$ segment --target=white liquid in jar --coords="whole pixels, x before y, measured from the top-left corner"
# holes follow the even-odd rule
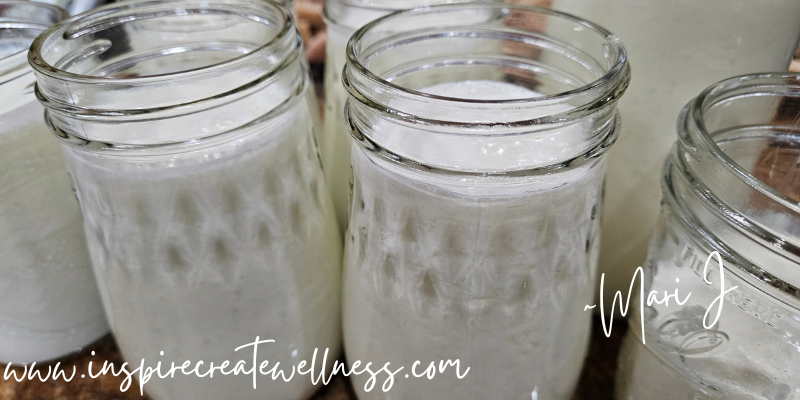
[[[311,133],[311,122],[304,98],[298,98],[289,112],[236,133],[217,144],[192,150],[187,147],[174,154],[122,158],[67,148],[67,158],[78,181],[78,192],[84,207],[90,248],[113,329],[124,357],[134,365],[144,358],[148,365],[204,361],[205,365],[244,360],[252,365],[252,348],[237,352],[233,349],[252,342],[258,337],[276,341],[259,347],[258,362],[268,360],[271,366],[279,361],[287,372],[301,360],[310,361],[315,348],[320,348],[319,366],[324,348],[330,348],[329,364],[336,359],[340,341],[339,289],[341,244]],[[154,399],[306,399],[315,389],[309,378],[297,376],[289,383],[259,376],[258,391],[252,388],[252,375],[227,376],[214,375],[213,379],[181,376],[151,380],[145,387]]]
[[[441,83],[424,88],[419,91],[434,95],[461,99],[482,100],[509,100],[533,98],[542,96],[542,94],[531,90],[521,86],[503,82],[487,80],[471,80],[464,81]]]
[[[373,157],[359,148],[353,158],[355,173],[353,208],[346,244],[344,328],[347,359],[410,368],[417,359],[424,368],[432,361],[460,359],[462,373],[469,366],[470,372],[462,381],[456,378],[454,367],[430,380],[423,378],[399,380],[390,393],[392,397],[451,399],[526,398],[569,399],[581,369],[589,334],[591,313],[582,311],[593,295],[598,244],[598,211],[604,167],[602,161],[561,173],[535,179],[488,178],[475,185],[493,186],[491,191],[479,192],[455,178],[450,180],[422,172],[414,172]],[[465,81],[431,86],[420,91],[444,96],[479,99],[512,99],[534,97],[539,93],[508,83],[485,81]],[[367,376],[353,377],[355,389],[362,400],[388,398],[381,390],[363,391]]]
[[[79,350],[106,334],[108,330],[87,251],[81,215],[64,162],[60,145],[44,125],[42,107],[32,97],[21,105],[8,103],[8,98],[0,101],[0,152],[0,266],[0,363],[27,363],[51,360]],[[19,102],[20,98],[13,96],[12,101]]]

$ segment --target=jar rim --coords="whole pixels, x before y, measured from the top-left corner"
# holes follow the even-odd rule
[[[744,168],[723,150],[714,137],[706,122],[706,113],[714,106],[749,96],[762,96],[766,94],[795,93],[800,86],[800,74],[781,72],[743,75],[723,80],[708,87],[686,105],[679,116],[677,125],[678,141],[664,163],[661,178],[662,191],[665,203],[672,208],[677,208],[680,221],[689,232],[698,231],[690,236],[699,244],[720,252],[729,262],[726,268],[750,284],[762,290],[768,288],[777,290],[783,302],[800,309],[800,284],[794,271],[760,261],[751,260],[752,255],[731,247],[725,238],[706,226],[705,222],[695,214],[692,207],[708,210],[708,214],[731,226],[734,230],[786,260],[792,265],[796,265],[800,252],[795,235],[765,222],[760,214],[738,209],[734,203],[730,204],[724,190],[716,191],[726,187],[731,190],[731,181],[723,180],[723,176],[732,177],[739,187],[757,191],[769,201],[768,207],[782,207],[792,213],[800,216],[800,203],[777,190]],[[713,173],[708,172],[703,176],[724,181],[724,186],[697,175],[700,164],[716,168]],[[687,200],[679,186],[686,186],[686,191],[700,200]],[[676,181],[677,177],[686,182],[680,183]],[[693,206],[696,201],[701,206]]]
[[[36,39],[28,56],[36,78],[35,94],[45,108],[47,121],[53,133],[66,144],[76,144],[90,150],[112,149],[120,151],[163,148],[230,133],[264,117],[304,92],[307,76],[301,61],[302,43],[289,10],[272,0],[130,0],[107,5],[69,19],[52,27]]]
[[[54,21],[62,21],[70,16],[64,9],[55,5],[33,1],[5,0],[0,0],[0,9],[19,9],[28,8],[32,10],[25,16],[31,18],[9,17],[4,17],[2,12],[0,12],[0,29],[34,29],[44,32],[52,26]],[[19,51],[2,58],[0,58],[0,77],[22,66],[28,68],[27,60],[29,48],[25,47]],[[45,22],[44,19],[52,20],[52,22]],[[31,42],[36,40],[32,37]]]
[[[77,15],[53,25],[34,40],[28,53],[28,61],[37,73],[64,81],[86,84],[98,84],[127,86],[133,84],[150,84],[164,82],[191,77],[198,77],[212,75],[242,63],[247,60],[254,58],[259,54],[274,47],[294,33],[293,15],[282,5],[272,0],[258,0],[258,3],[271,4],[273,9],[279,12],[282,25],[280,31],[269,41],[247,53],[224,61],[196,68],[163,74],[120,78],[92,75],[87,75],[70,72],[58,68],[43,59],[42,50],[46,40],[60,29],[82,23],[87,23],[99,18],[108,18],[119,12],[128,11],[155,5],[175,5],[175,9],[186,9],[187,3],[202,8],[236,4],[236,1],[213,1],[175,2],[171,0],[125,0],[127,1],[110,3],[82,14]],[[149,15],[144,18],[151,18],[155,15]],[[129,21],[117,21],[121,24]]]
[[[424,7],[396,12],[370,22],[355,33],[349,40],[342,82],[350,97],[347,103],[348,127],[357,144],[369,152],[416,169],[428,171],[475,176],[527,177],[565,171],[601,158],[618,137],[616,103],[626,90],[630,79],[630,68],[624,47],[618,38],[603,28],[574,16],[539,7],[499,3],[459,3]],[[535,89],[544,81],[543,89],[556,93],[529,98],[488,100],[435,95],[403,86],[394,80],[394,75],[406,80],[413,74],[431,68],[434,81],[451,79],[449,71],[437,72],[434,68],[447,68],[456,66],[455,82],[469,80],[476,72],[481,80],[486,67],[499,74],[498,83],[519,78]],[[432,139],[429,146],[404,144],[397,142],[408,134],[371,132],[373,116],[389,120],[394,124],[411,127],[414,135],[433,130],[436,134],[426,134],[418,140]],[[492,165],[481,164],[483,138],[504,141],[517,148]],[[560,134],[561,148],[548,154],[543,146],[535,145],[537,138]],[[457,152],[448,152],[463,137],[477,138]],[[486,51],[474,51],[474,40],[486,42]],[[435,161],[428,149],[438,148]],[[425,45],[439,49],[430,53],[425,51]],[[408,52],[419,54],[419,58],[405,57]],[[541,29],[546,24],[552,24],[553,30]],[[445,49],[444,43],[461,44]]]
[[[762,193],[781,205],[800,213],[800,202],[789,197],[759,179],[743,168],[724,152],[713,139],[706,125],[704,116],[708,106],[725,93],[745,85],[753,85],[758,86],[770,84],[774,84],[776,80],[786,82],[791,80],[800,85],[800,73],[784,73],[775,73],[750,74],[738,76],[720,81],[707,88],[696,97],[688,106],[686,117],[688,123],[692,123],[697,135],[691,135],[683,132],[680,137],[684,144],[712,156],[719,161],[724,168],[746,184]]]
[[[489,104],[518,106],[551,103],[555,101],[563,101],[585,95],[611,82],[615,86],[626,86],[630,79],[629,64],[626,50],[620,39],[609,31],[598,25],[570,14],[540,7],[523,5],[499,3],[453,3],[414,8],[414,9],[397,11],[377,19],[365,25],[353,34],[348,42],[346,51],[347,61],[347,68],[353,67],[357,72],[376,84],[409,96],[426,99],[467,104]],[[577,88],[559,93],[528,98],[501,100],[480,100],[441,96],[405,88],[384,79],[371,72],[363,63],[357,51],[359,44],[372,29],[396,19],[406,18],[439,10],[456,10],[460,8],[467,9],[481,8],[514,11],[525,11],[547,15],[568,20],[591,30],[604,38],[610,50],[617,56],[612,65],[604,75],[587,84]],[[616,97],[622,96],[620,92]]]

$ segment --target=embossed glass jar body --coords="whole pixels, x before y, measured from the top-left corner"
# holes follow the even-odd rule
[[[366,377],[352,378],[360,399],[403,399],[570,398],[585,354],[591,315],[583,309],[593,296],[604,163],[602,154],[615,141],[617,129],[615,104],[628,82],[628,69],[623,48],[608,32],[587,22],[542,9],[497,4],[441,5],[394,14],[369,24],[351,38],[343,81],[350,95],[346,108],[347,124],[354,138],[352,207],[346,243],[344,305],[345,348],[348,361],[405,367],[409,375],[416,359],[426,366],[432,361],[460,359],[461,373],[469,366],[469,374],[461,381],[452,368],[431,379],[399,379],[387,394],[379,388],[366,392]]]
[[[312,136],[310,113],[305,100],[309,82],[301,60],[301,44],[288,10],[274,3],[258,0],[182,1],[129,1],[115,3],[55,26],[36,40],[30,59],[37,72],[37,88],[53,130],[61,139],[82,207],[89,246],[109,321],[124,356],[134,365],[144,359],[148,365],[204,361],[205,365],[245,360],[251,368],[253,349],[233,350],[258,338],[275,340],[258,348],[258,360],[289,367],[302,360],[310,360],[316,348],[330,348],[329,362],[334,359],[341,342],[339,300],[341,243]],[[178,377],[152,380],[144,387],[154,399],[304,399],[315,389],[310,378],[277,383],[259,374],[258,390],[253,390],[253,376]]]
[[[27,50],[37,35],[66,16],[64,11],[55,7],[36,3],[0,1],[0,298],[0,363],[20,362],[29,363],[54,359],[79,349],[106,334],[108,330],[92,272],[79,209],[64,162],[60,146],[52,138],[43,119],[43,109],[33,94],[34,74],[27,62]]]
[[[428,5],[465,2],[469,0],[369,0],[365,1],[353,0],[328,0],[325,6],[324,15],[328,31],[326,47],[325,74],[324,80],[325,104],[324,121],[325,131],[321,143],[321,157],[326,177],[334,202],[341,231],[346,231],[348,219],[350,180],[351,139],[343,121],[344,109],[347,93],[340,81],[346,58],[346,44],[355,31],[373,20],[399,10]]]
[[[662,177],[662,216],[645,265],[644,293],[679,290],[681,299],[690,294],[687,304],[655,304],[635,309],[621,357],[617,389],[618,399],[661,399],[711,399],[800,399],[800,353],[797,346],[800,333],[800,300],[797,288],[800,283],[800,210],[797,171],[800,143],[798,128],[800,75],[777,74],[734,78],[711,87],[685,107],[678,124],[679,140],[665,164]],[[722,292],[720,271],[724,271],[725,291],[737,287],[725,295],[718,323],[712,325],[720,304],[713,302]],[[714,250],[721,253],[724,269],[713,259],[704,280],[704,264]],[[642,343],[642,314],[646,344]]]

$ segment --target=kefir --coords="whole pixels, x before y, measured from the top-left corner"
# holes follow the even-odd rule
[[[525,7],[490,4],[436,6],[387,16],[355,34],[343,81],[350,94],[346,109],[346,124],[353,136],[353,199],[345,254],[344,321],[346,360],[404,369],[390,392],[365,389],[369,376],[353,376],[354,387],[360,399],[455,399],[520,398],[569,399],[582,369],[592,314],[583,310],[594,294],[605,149],[613,143],[617,126],[613,100],[622,94],[628,78],[623,48],[602,28],[558,14]],[[436,373],[433,379],[413,378],[432,363],[458,359],[463,380],[454,367]],[[540,34],[551,48],[516,41],[528,34]],[[559,68],[569,68],[586,82],[560,80]],[[556,96],[571,86],[580,97]],[[566,49],[561,32],[568,32],[573,48]],[[598,80],[593,94],[582,85]],[[540,67],[537,74],[527,74],[534,64]]]
[[[42,98],[47,100],[49,122],[61,140],[81,205],[92,260],[111,327],[126,360],[137,367],[142,361],[148,366],[204,362],[205,366],[246,361],[248,370],[266,361],[289,372],[302,361],[310,362],[318,348],[317,369],[327,348],[329,364],[337,358],[341,339],[339,294],[341,245],[331,201],[320,166],[307,99],[308,75],[301,60],[302,50],[288,10],[270,2],[255,0],[213,1],[130,1],[109,5],[56,26],[37,40],[32,58]],[[153,399],[306,399],[316,388],[310,376],[296,376],[288,382],[260,375],[255,391],[252,374],[188,378],[179,372],[175,378],[152,378],[144,387]],[[253,365],[253,347],[236,350],[258,338],[275,342],[259,345],[257,365]],[[79,90],[84,96],[69,96]]]
[[[64,11],[55,7],[27,2],[0,2],[0,23],[28,24],[29,28],[0,29],[0,164],[0,285],[0,363],[29,363],[54,359],[78,350],[106,334],[108,330],[87,251],[80,211],[64,161],[60,145],[53,138],[44,122],[42,106],[37,102],[32,91],[34,75],[27,63],[27,50],[34,38],[50,25],[65,17]]]

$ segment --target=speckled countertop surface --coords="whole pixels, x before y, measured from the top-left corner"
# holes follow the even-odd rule
[[[148,399],[141,396],[135,388],[124,393],[118,389],[124,378],[109,375],[94,379],[81,379],[77,377],[68,384],[62,380],[45,382],[24,380],[20,382],[3,380],[0,375],[0,400],[111,400]],[[613,385],[616,367],[616,361],[621,339],[628,328],[620,321],[616,321],[610,338],[605,337],[600,321],[597,317],[594,324],[590,347],[585,366],[573,400],[611,400],[613,396]],[[63,368],[71,372],[73,364],[80,371],[87,371],[89,362],[102,363],[107,360],[119,366],[123,362],[113,339],[109,336],[79,354],[61,361]],[[323,387],[311,400],[357,400],[348,381],[345,377],[336,377],[327,387]],[[6,366],[1,364],[3,372]],[[93,350],[95,355],[90,355]]]

